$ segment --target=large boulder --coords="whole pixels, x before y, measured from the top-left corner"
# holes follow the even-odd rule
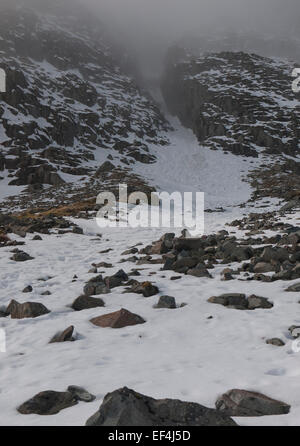
[[[288,414],[291,406],[283,402],[272,399],[260,393],[237,389],[232,389],[217,399],[216,404],[216,409],[230,416],[237,416],[235,417],[243,416],[250,417],[254,416],[275,415]]]
[[[208,408],[199,404],[190,402],[183,402],[179,400],[165,399],[156,400],[150,397],[143,395],[124,387],[106,395],[98,411],[86,421],[86,426],[233,426],[237,424],[229,417],[216,410]]]

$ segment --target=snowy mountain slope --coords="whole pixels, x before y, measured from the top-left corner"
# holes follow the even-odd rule
[[[257,55],[238,52],[226,52],[207,54],[196,58],[185,50],[174,49],[170,51],[162,85],[162,89],[165,99],[170,111],[178,117],[184,125],[192,129],[199,140],[202,144],[214,149],[221,149],[240,155],[256,157],[259,152],[264,151],[269,154],[286,154],[292,156],[299,156],[299,127],[300,111],[299,94],[292,92],[292,71],[296,65],[284,61],[265,58]]]
[[[1,146],[0,167],[5,184],[38,188],[44,184],[60,186],[67,182],[79,182],[87,175],[93,174],[107,158],[116,166],[129,166],[135,163],[151,163],[155,160],[148,148],[149,143],[164,146],[168,140],[162,132],[170,127],[152,100],[137,87],[134,81],[120,68],[121,60],[117,62],[103,27],[97,20],[84,22],[77,16],[56,16],[41,14],[22,8],[1,14],[0,64],[7,72],[7,93],[0,96],[0,142]]]

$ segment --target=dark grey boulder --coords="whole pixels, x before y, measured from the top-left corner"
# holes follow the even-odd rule
[[[34,259],[30,255],[25,252],[21,251],[17,251],[11,258],[11,260],[13,260],[17,262],[22,262]]]
[[[26,287],[25,287],[22,292],[25,293],[31,293],[33,290],[32,286],[30,285]]]
[[[269,415],[280,415],[289,413],[291,406],[283,402],[272,399],[260,393],[237,389],[232,389],[217,399],[216,404],[216,409],[230,416],[236,416],[234,417],[244,416],[249,417]]]
[[[158,308],[162,308],[175,309],[176,307],[176,302],[175,298],[171,296],[166,295],[160,297],[158,302],[156,306],[154,307]]]
[[[83,289],[83,293],[87,296],[104,294],[108,294],[110,291],[106,284],[104,283],[102,275],[98,275],[90,279],[86,284]]]
[[[57,414],[62,410],[66,408],[71,407],[78,403],[77,397],[76,399],[73,394],[69,392],[59,392],[48,390],[49,391],[44,391],[37,394],[32,398],[25,402],[17,408],[18,412],[22,414],[27,414],[50,415]]]
[[[82,295],[75,299],[71,307],[76,311],[78,311],[99,307],[104,307],[105,305],[104,301],[100,298],[95,298],[90,296],[84,295]]]
[[[156,400],[150,397],[143,395],[124,387],[106,395],[98,411],[86,421],[86,426],[233,426],[237,424],[229,417],[214,409],[208,408],[196,403],[188,402],[183,402],[179,400],[165,399]]]
[[[34,318],[50,313],[50,312],[43,304],[35,302],[28,302],[21,304],[14,300],[12,300],[8,306],[6,310],[7,313],[10,314],[11,318],[14,319],[30,318]]]

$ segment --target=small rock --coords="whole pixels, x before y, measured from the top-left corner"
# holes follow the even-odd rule
[[[11,258],[11,260],[13,260],[17,262],[22,262],[34,259],[30,255],[25,252],[21,251],[17,251]]]
[[[288,328],[290,329],[288,329],[291,335],[294,339],[296,339],[300,337],[300,326],[297,326],[293,325]]]
[[[55,343],[66,342],[75,341],[75,339],[73,336],[74,330],[74,326],[71,326],[69,327],[63,331],[56,334],[54,336],[50,341],[49,343]]]
[[[73,226],[72,231],[74,234],[78,234],[82,235],[83,233],[83,229],[77,226]]]
[[[300,292],[300,283],[298,283],[300,282],[296,283],[288,287],[285,291],[292,292]]]
[[[138,315],[135,314],[125,309],[121,309],[121,310],[94,318],[89,321],[95,325],[101,327],[122,328],[128,326],[136,325],[145,323],[146,321]]]
[[[276,415],[287,414],[290,410],[290,406],[283,402],[272,399],[260,393],[237,389],[232,389],[220,397],[216,402],[216,409],[224,413],[229,416],[233,416],[237,417],[242,416],[251,417],[269,415]]]
[[[87,272],[93,274],[97,273],[97,269],[98,268],[94,267],[92,268]]]
[[[269,344],[280,347],[280,346],[284,346],[285,344],[281,339],[277,338],[271,338],[266,340],[266,343]]]
[[[87,402],[91,402],[95,400],[96,398],[97,397],[93,395],[88,392],[88,391],[81,387],[73,385],[70,385],[67,390],[69,392],[74,396],[77,400]]]
[[[122,270],[120,270],[112,276],[104,278],[104,282],[108,289],[113,289],[113,288],[121,286],[124,282],[128,281],[128,275]]]
[[[32,286],[28,285],[30,286],[25,287],[22,292],[25,293],[31,293],[33,290]]]
[[[156,306],[154,307],[159,308],[164,308],[175,309],[176,307],[176,301],[174,297],[165,295],[160,297],[158,302]]]
[[[157,287],[152,284],[153,283],[146,281],[148,282],[138,283],[134,285],[133,285],[130,291],[131,292],[139,294],[143,294],[144,297],[150,297],[154,295],[158,294],[159,291]]]
[[[36,235],[31,239],[34,241],[39,241],[43,240],[41,236],[37,235]]]

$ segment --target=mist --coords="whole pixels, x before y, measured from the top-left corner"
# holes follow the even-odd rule
[[[268,35],[269,43],[267,48],[257,43],[248,49],[267,55],[284,56],[296,59],[300,56],[294,42],[289,47],[282,49],[277,41],[300,39],[300,7],[299,0],[247,0],[103,0],[78,0],[83,2],[94,14],[98,14],[101,19],[109,26],[113,34],[137,53],[142,66],[145,72],[158,69],[162,59],[168,47],[173,44],[179,42],[184,38],[199,37],[199,42],[205,51],[205,36],[211,36],[215,38],[225,33],[251,33],[257,38]],[[234,50],[243,49],[247,42],[240,43],[236,40]]]
[[[18,4],[32,5],[46,11],[51,10],[63,10],[65,14],[76,15],[76,9],[79,4],[101,22],[116,43],[120,43],[127,51],[135,55],[144,73],[152,73],[161,69],[162,61],[168,48],[172,45],[196,39],[196,44],[203,50],[220,50],[224,49],[223,37],[226,33],[237,34],[234,39],[228,40],[226,49],[251,51],[266,55],[284,57],[300,61],[300,5],[299,0],[235,0],[54,0],[50,3],[45,0],[14,0]],[[12,0],[1,0],[2,5],[11,4]],[[213,44],[205,42],[208,37],[215,40]],[[267,37],[267,45],[262,41]],[[255,45],[251,40],[254,35]]]

